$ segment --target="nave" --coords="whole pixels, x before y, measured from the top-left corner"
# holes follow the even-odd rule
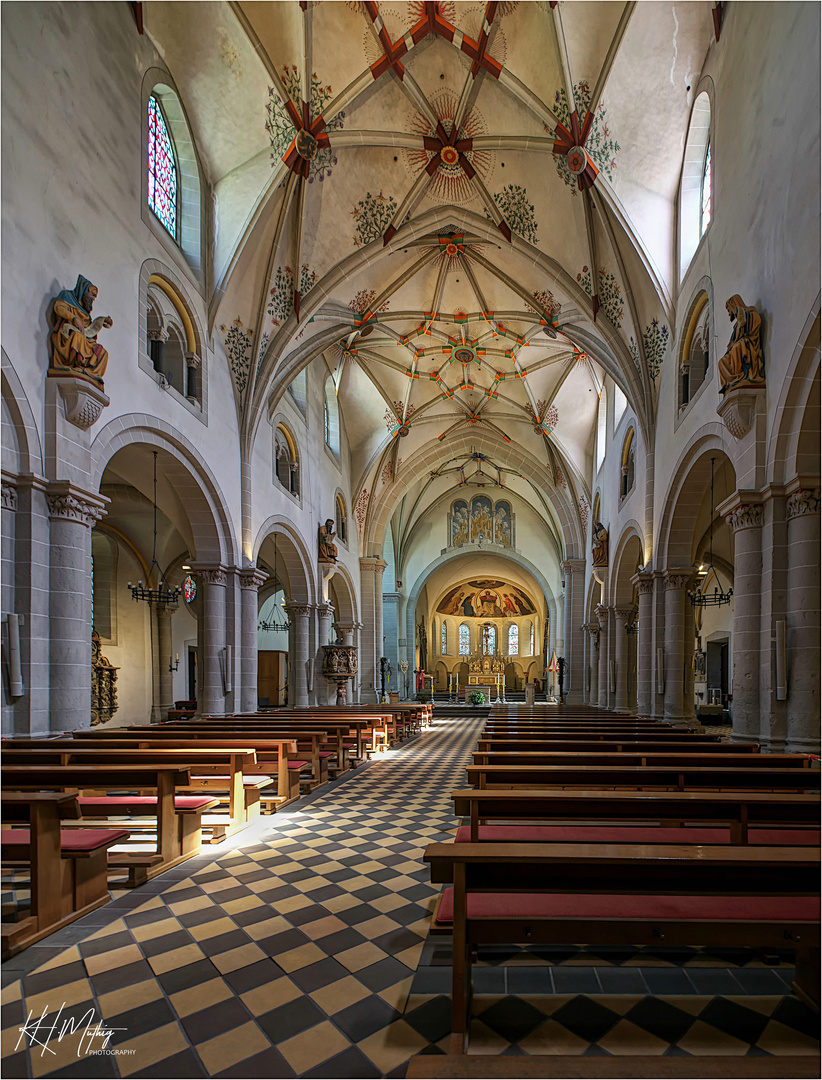
[[[405,1076],[410,1057],[447,1052],[450,1032],[451,956],[447,938],[427,939],[437,892],[422,856],[427,844],[452,838],[456,830],[450,791],[461,786],[485,717],[441,717],[421,735],[196,858],[127,893],[3,964],[3,1071],[6,1076],[125,1076],[352,1077]],[[789,993],[794,974],[789,952],[769,967],[748,950],[646,949],[500,946],[482,948],[476,969],[470,1054],[696,1055],[777,1056],[818,1053],[818,1018]],[[78,1058],[78,1036],[52,1037],[48,1048],[18,1049],[19,1029],[27,1016],[52,1016],[62,1003],[76,1017],[90,1010],[115,1032],[110,1045],[121,1054]]]

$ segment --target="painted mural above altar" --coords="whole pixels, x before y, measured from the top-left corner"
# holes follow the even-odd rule
[[[449,616],[473,618],[515,618],[535,614],[535,607],[529,597],[519,588],[499,579],[479,579],[469,581],[448,591],[437,606],[438,613]]]
[[[493,502],[488,496],[481,495],[473,498],[470,503],[466,500],[458,500],[453,503],[450,515],[450,546],[459,547],[467,543],[492,543],[505,547],[513,547],[513,524],[510,503],[506,501]]]

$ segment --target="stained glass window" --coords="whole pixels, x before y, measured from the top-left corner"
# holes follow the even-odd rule
[[[535,633],[534,627],[534,623],[532,621],[529,625],[529,655],[534,655]]]
[[[712,202],[711,198],[712,182],[711,147],[709,142],[707,147],[701,189],[700,222],[700,236],[704,233],[711,219]]]
[[[167,127],[158,100],[151,94],[148,103],[148,205],[170,234],[176,240],[177,216],[177,168]]]
[[[443,622],[441,629],[441,654],[446,655],[448,651],[447,644],[448,646],[447,637],[447,625]]]
[[[493,656],[496,651],[496,627],[490,625],[485,628],[484,647],[484,651],[485,655]]]
[[[470,634],[468,625],[463,623],[459,627],[458,635],[459,645],[459,655],[464,656],[469,655],[470,643]]]
[[[508,634],[508,656],[518,655],[519,650],[518,631],[518,626],[514,624],[510,626]]]

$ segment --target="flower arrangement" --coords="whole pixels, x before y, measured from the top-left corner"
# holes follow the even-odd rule
[[[475,705],[484,705],[486,702],[485,694],[481,690],[477,689],[470,694],[470,702]]]

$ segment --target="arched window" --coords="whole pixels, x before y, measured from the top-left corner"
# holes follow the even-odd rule
[[[598,472],[604,462],[606,450],[607,418],[607,395],[605,386],[603,385],[600,395],[597,420],[596,451],[596,471]]]
[[[493,656],[496,652],[496,640],[497,636],[496,627],[490,624],[483,628],[484,632],[484,647],[483,649],[484,655]]]
[[[509,627],[508,636],[508,655],[511,656],[518,655],[519,651],[519,630],[517,624],[513,624]]]
[[[442,655],[447,655],[448,651],[448,641],[447,626],[444,620],[441,626],[441,634],[440,651]]]
[[[158,99],[152,93],[148,101],[148,171],[147,175],[148,205],[172,237],[177,240],[177,166],[173,147],[166,122]]]
[[[620,483],[620,500],[625,499],[634,488],[635,476],[635,433],[632,426],[626,434],[623,444]]]
[[[325,382],[324,395],[324,439],[326,444],[335,455],[340,455],[339,409],[336,391],[333,380],[329,377]]]
[[[618,385],[614,385],[614,430],[615,430],[627,406],[627,398]]]
[[[288,389],[293,401],[297,406],[301,413],[305,416],[307,409],[307,384],[306,369],[303,369],[292,381],[289,385]]]
[[[535,643],[535,630],[534,623],[530,621],[529,626],[529,655],[535,655],[534,649]]]
[[[711,314],[707,291],[700,290],[691,307],[682,341],[678,403],[680,412],[686,408],[704,382],[710,371]]]
[[[467,624],[463,623],[459,625],[458,636],[458,648],[460,656],[468,656],[470,651],[470,630]]]
[[[164,274],[150,273],[145,286],[146,337],[145,352],[150,360],[153,371],[163,376],[166,385],[183,397],[198,410],[202,403],[201,349],[199,345],[195,318],[180,292]]]
[[[277,482],[293,495],[299,497],[299,459],[297,445],[293,435],[286,425],[281,423],[276,426],[274,434],[274,471]]]
[[[684,277],[701,239],[709,225],[712,207],[712,163],[710,131],[711,127],[711,109],[710,100],[706,92],[701,92],[693,105],[684,156],[680,189],[680,280]]]
[[[347,543],[347,517],[344,500],[341,494],[337,493],[335,501],[336,519],[336,530],[338,539],[343,543]]]

